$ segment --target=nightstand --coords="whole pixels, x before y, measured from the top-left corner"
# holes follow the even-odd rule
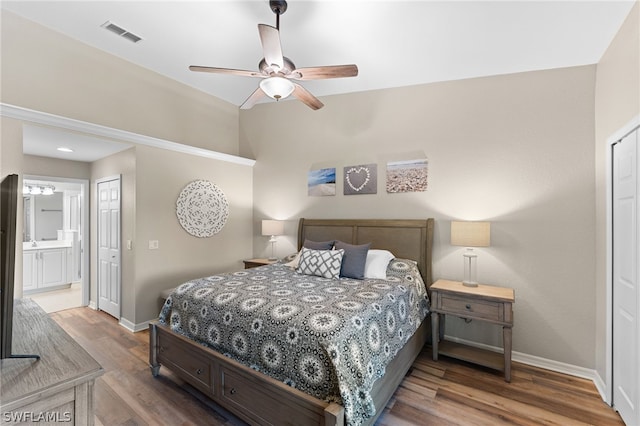
[[[489,286],[480,284],[476,287],[468,287],[457,281],[439,280],[430,286],[431,296],[432,342],[433,360],[437,361],[439,354],[448,356],[503,371],[507,382],[511,382],[511,362],[513,313],[512,306],[515,300],[514,290],[510,288]],[[482,321],[502,326],[503,332],[504,358],[498,353],[443,340],[439,343],[439,325],[440,315],[452,315],[469,320]]]
[[[279,260],[271,260],[264,258],[257,258],[253,259],[243,260],[245,267],[245,269],[248,269],[256,267],[261,266],[272,264],[277,262]]]

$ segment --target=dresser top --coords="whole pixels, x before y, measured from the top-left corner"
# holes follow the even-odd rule
[[[39,355],[41,359],[5,359],[0,361],[0,372],[2,384],[0,392],[0,400],[3,409],[10,408],[12,404],[34,397],[34,395],[58,392],[65,387],[71,388],[79,383],[94,379],[103,373],[102,367],[72,338],[31,299],[16,299],[14,305],[12,354],[32,354]]]

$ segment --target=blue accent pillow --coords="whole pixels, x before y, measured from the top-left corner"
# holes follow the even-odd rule
[[[305,239],[303,246],[304,247],[314,250],[329,250],[333,249],[334,243],[334,241],[318,242]]]
[[[335,249],[340,249],[344,250],[344,254],[341,267],[340,276],[357,279],[365,279],[365,267],[368,252],[371,244],[355,245],[348,244],[341,241],[335,241]]]

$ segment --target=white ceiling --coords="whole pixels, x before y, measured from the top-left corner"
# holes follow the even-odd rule
[[[510,73],[593,64],[598,62],[634,4],[634,0],[614,1],[445,1],[289,0],[287,11],[281,16],[280,27],[283,53],[299,67],[356,63],[360,69],[358,77],[304,82],[304,86],[318,97],[329,95]],[[258,86],[255,78],[190,72],[187,66],[198,65],[255,70],[262,56],[257,23],[276,24],[267,0],[201,1],[0,1],[1,7],[100,49],[237,105],[241,104]],[[108,20],[144,39],[135,44],[100,27]]]

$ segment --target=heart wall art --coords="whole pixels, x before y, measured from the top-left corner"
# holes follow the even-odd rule
[[[371,194],[377,194],[377,164],[368,164],[366,165],[361,165],[344,167],[344,195]]]

